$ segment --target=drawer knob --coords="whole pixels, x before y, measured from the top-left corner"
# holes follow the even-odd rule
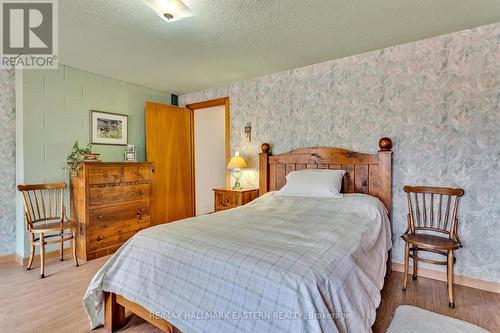
[[[138,193],[141,195],[142,195],[146,192],[142,190]]]
[[[137,171],[138,172],[135,172],[136,177],[137,176],[141,176],[141,173]]]
[[[98,241],[100,241],[105,238],[101,235],[100,234],[97,238]]]
[[[105,178],[109,176],[106,174],[101,175]]]
[[[229,199],[225,199],[225,203],[229,203]]]
[[[98,194],[98,198],[102,198],[104,196],[102,194]]]
[[[102,219],[104,217],[102,215],[98,215],[98,219]]]

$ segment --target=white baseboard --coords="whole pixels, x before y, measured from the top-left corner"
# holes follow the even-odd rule
[[[492,292],[496,293],[500,293],[500,283],[493,282],[470,277],[462,276],[454,274],[454,283],[460,285]],[[423,277],[446,282],[447,280],[446,274],[444,271],[440,271],[432,270],[424,268],[418,268],[417,275]],[[392,270],[399,272],[404,272],[404,264],[396,262],[392,262]],[[410,266],[409,273],[411,274],[412,270],[412,266],[410,262]]]

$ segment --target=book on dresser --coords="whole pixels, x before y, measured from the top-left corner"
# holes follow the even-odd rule
[[[70,179],[71,187],[71,220],[78,222],[77,237],[77,256],[84,260],[90,260],[110,254],[116,251],[122,244],[139,231],[150,226],[150,211],[152,188],[152,164],[147,162],[83,162],[77,176]]]

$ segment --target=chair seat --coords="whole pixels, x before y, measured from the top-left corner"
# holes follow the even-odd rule
[[[34,225],[30,230],[31,232],[38,233],[68,229],[77,227],[75,222],[68,221],[62,222],[58,221],[56,222],[49,223]]]
[[[442,250],[451,250],[458,249],[461,245],[455,240],[444,237],[434,235],[426,234],[404,234],[403,239],[407,242],[418,247],[428,248]]]

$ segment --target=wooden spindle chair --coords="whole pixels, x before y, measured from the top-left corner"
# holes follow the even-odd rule
[[[453,283],[453,267],[456,259],[453,255],[453,251],[462,247],[457,228],[458,220],[458,207],[460,198],[464,193],[464,189],[445,188],[439,187],[405,186],[403,190],[407,193],[408,209],[408,228],[402,237],[405,242],[405,263],[403,283],[403,291],[405,291],[407,286],[407,278],[409,267],[409,258],[413,258],[413,279],[417,280],[417,262],[420,261],[438,265],[447,265],[447,276],[449,307],[454,308]],[[419,251],[429,252],[445,256],[448,259],[441,261],[419,257],[418,254]]]
[[[30,237],[30,255],[27,270],[31,269],[35,252],[35,245],[40,246],[40,278],[44,278],[45,254],[45,245],[55,243],[61,243],[60,248],[60,261],[64,260],[64,241],[72,241],[72,249],[75,266],[79,266],[76,254],[76,237],[77,223],[67,220],[64,204],[64,191],[67,185],[63,183],[52,184],[18,185],[17,189],[21,192],[24,203],[26,223],[26,229],[29,233]]]

